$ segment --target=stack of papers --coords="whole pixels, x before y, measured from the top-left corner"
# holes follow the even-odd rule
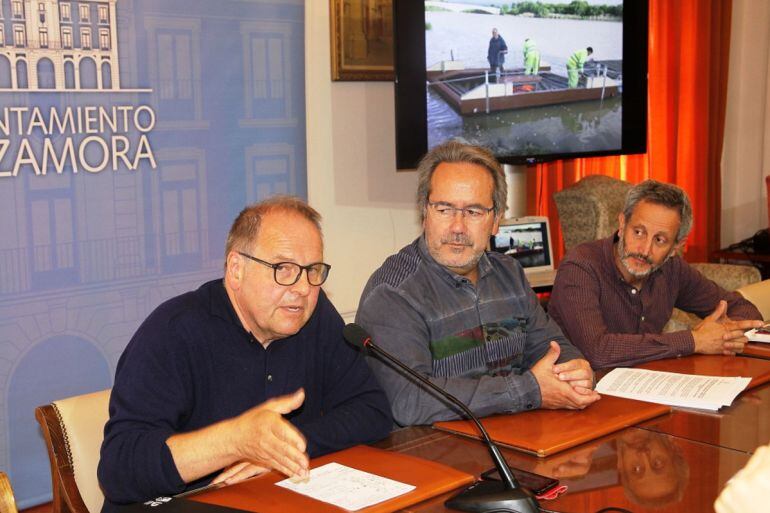
[[[770,343],[770,325],[766,325],[759,328],[752,329],[744,333],[750,342],[755,342]]]
[[[736,377],[720,377],[686,374],[631,368],[618,368],[609,373],[597,384],[596,389],[599,393],[631,399],[682,407],[715,410],[731,404],[736,396],[748,386],[752,378]]]
[[[376,475],[333,462],[310,470],[309,480],[297,482],[287,479],[275,484],[306,496],[343,508],[350,511],[355,511],[397,497],[415,489],[414,486]]]

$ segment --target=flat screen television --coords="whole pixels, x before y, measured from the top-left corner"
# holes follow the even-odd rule
[[[501,0],[394,0],[396,125],[397,168],[412,169],[427,150],[447,140],[456,139],[490,148],[502,163],[523,164],[578,157],[641,153],[646,152],[648,0],[592,0],[577,2],[513,2]],[[494,53],[505,61],[491,69],[489,58]],[[493,35],[493,28],[504,41],[506,50]]]

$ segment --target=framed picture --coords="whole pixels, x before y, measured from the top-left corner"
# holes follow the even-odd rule
[[[336,81],[375,80],[386,81],[393,80],[393,7],[392,0],[330,0],[331,27],[332,79]]]

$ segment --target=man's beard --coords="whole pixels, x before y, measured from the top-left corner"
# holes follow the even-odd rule
[[[450,253],[446,258],[440,254],[434,255],[434,258],[441,264],[448,267],[459,269],[470,269],[476,266],[481,258],[483,251],[478,252],[472,251],[472,254],[466,256],[465,260],[455,260],[456,256]],[[451,234],[442,235],[441,242],[442,245],[455,244],[464,246],[473,249],[473,242],[467,234],[463,233]]]
[[[621,233],[619,236],[617,251],[621,262],[628,273],[635,278],[645,278],[658,269],[673,255],[673,249],[659,265],[654,265],[652,259],[648,256],[638,253],[631,253],[627,252],[623,234]],[[649,265],[648,269],[642,270],[634,269],[629,262],[632,257],[643,261]]]
[[[468,235],[463,233],[458,233],[454,234],[450,233],[442,236],[441,241],[442,244],[458,244],[463,245],[471,247],[474,244]]]

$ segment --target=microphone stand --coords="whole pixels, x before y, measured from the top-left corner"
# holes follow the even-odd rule
[[[476,425],[489,449],[491,457],[502,481],[479,481],[446,501],[445,505],[452,509],[475,513],[507,512],[518,513],[536,513],[540,511],[538,502],[532,492],[520,486],[496,444],[490,438],[486,430],[473,413],[464,403],[403,363],[376,345],[367,337],[363,342],[364,347],[398,367],[459,407]]]

